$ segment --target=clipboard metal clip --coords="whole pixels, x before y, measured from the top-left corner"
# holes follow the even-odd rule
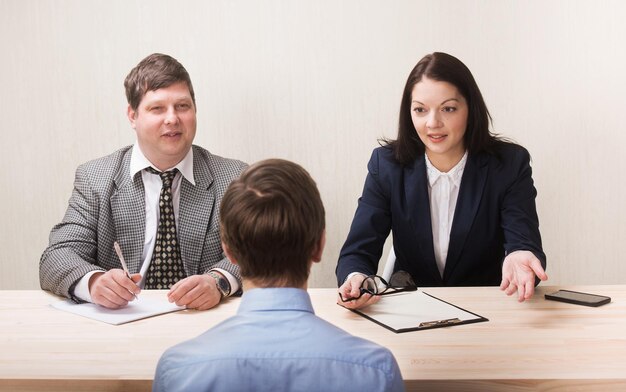
[[[451,318],[449,319],[437,320],[425,322],[421,322],[419,325],[419,328],[431,327],[440,326],[444,326],[456,324],[461,322],[462,321],[458,318]]]

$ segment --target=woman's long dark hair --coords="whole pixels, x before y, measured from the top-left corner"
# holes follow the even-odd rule
[[[407,80],[403,93],[399,116],[398,135],[396,140],[383,140],[383,143],[388,145],[393,149],[395,158],[400,164],[410,164],[426,150],[414,127],[411,116],[411,96],[413,87],[425,77],[433,80],[447,82],[455,86],[468,103],[468,113],[467,126],[464,136],[464,145],[470,154],[480,152],[492,152],[496,144],[506,141],[489,130],[492,120],[481,93],[469,69],[459,60],[455,57],[445,53],[437,52],[424,56],[412,70]]]

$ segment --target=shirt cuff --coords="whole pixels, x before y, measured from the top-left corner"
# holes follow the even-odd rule
[[[74,288],[73,295],[78,298],[84,301],[89,302],[93,302],[89,290],[89,281],[92,275],[96,273],[100,273],[104,271],[91,271],[82,277],[79,281]]]
[[[356,275],[363,275],[365,277],[369,276],[365,274],[360,272],[351,272],[346,278],[343,283],[344,283],[352,277]]]
[[[239,289],[239,284],[236,278],[229,272],[223,269],[219,268],[214,268],[209,271],[215,271],[221,273],[228,281],[230,285],[230,292],[229,296],[231,296],[236,293]]]

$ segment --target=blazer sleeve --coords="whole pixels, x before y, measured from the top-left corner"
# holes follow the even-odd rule
[[[376,273],[384,245],[391,228],[390,193],[388,182],[381,178],[386,177],[380,173],[388,163],[380,158],[381,147],[373,151],[368,166],[368,172],[361,197],[359,199],[357,209],[347,238],[340,253],[336,273],[338,285],[342,284],[350,273],[358,272],[368,275]]]
[[[222,199],[231,182],[240,176],[243,171],[249,166],[245,163],[238,160],[220,157],[212,154],[201,148],[196,148],[194,151],[194,157],[198,157],[214,179],[213,188],[215,200],[215,206],[217,213],[211,216],[203,247],[206,251],[202,255],[198,273],[206,273],[213,269],[220,269],[229,273],[238,282],[239,290],[231,291],[231,295],[237,295],[242,293],[242,281],[239,266],[230,262],[223,252],[221,245],[220,234],[220,218],[219,211]]]
[[[532,169],[530,165],[530,156],[527,150],[523,149],[521,153],[515,155],[515,161],[513,166],[516,170],[516,177],[504,194],[501,211],[501,223],[505,239],[504,246],[506,254],[519,250],[529,250],[541,261],[542,267],[546,269],[546,256],[542,249],[542,243],[539,228],[539,223],[535,201],[537,193],[532,178]]]
[[[40,284],[42,289],[79,301],[77,298],[72,298],[71,289],[88,272],[103,269],[96,266],[97,245],[98,205],[99,197],[90,184],[83,165],[76,172],[73,191],[64,217],[61,223],[55,225],[51,231],[49,239],[49,245],[42,254],[39,266]]]

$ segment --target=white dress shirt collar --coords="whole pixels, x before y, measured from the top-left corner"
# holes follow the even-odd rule
[[[148,167],[153,167],[154,169],[159,170],[146,158],[137,142],[136,141],[131,152],[130,171],[130,175],[132,179],[135,174]],[[195,185],[193,166],[193,148],[190,148],[185,157],[176,165],[168,170],[174,169],[175,168],[179,170],[183,177],[193,185]]]
[[[431,162],[428,157],[426,153],[424,154],[426,163],[427,171],[427,175],[430,187],[431,187],[438,181],[441,176],[447,176],[451,179],[454,186],[458,187],[460,184],[468,156],[468,152],[466,151],[461,159],[451,170],[446,173],[439,171]]]

